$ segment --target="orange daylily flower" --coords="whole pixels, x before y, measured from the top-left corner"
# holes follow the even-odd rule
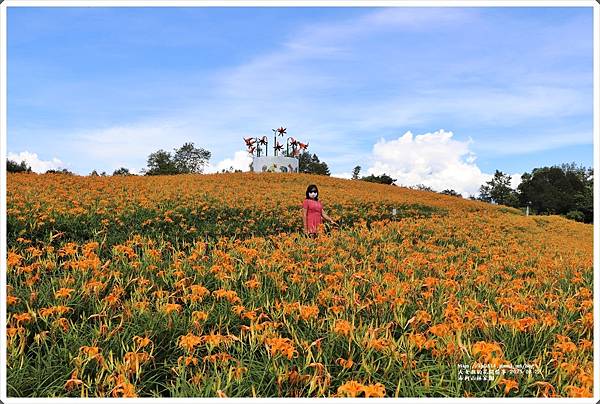
[[[505,386],[504,391],[504,395],[508,395],[511,390],[513,389],[518,391],[519,389],[519,384],[515,380],[509,379],[502,379],[497,383]]]
[[[338,392],[339,395],[347,397],[356,397],[363,392],[364,385],[355,381],[351,380],[338,387]]]

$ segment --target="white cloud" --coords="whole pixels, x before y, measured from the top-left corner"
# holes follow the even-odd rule
[[[340,178],[345,179],[351,179],[352,177],[352,173],[346,172],[343,172],[339,173],[332,173],[331,176],[332,177]]]
[[[211,173],[220,172],[224,169],[225,170],[241,170],[245,172],[250,171],[249,166],[252,161],[252,157],[250,157],[247,151],[236,151],[233,158],[227,158],[221,161],[215,165],[209,164],[205,171],[207,173]]]
[[[510,182],[511,188],[515,189],[519,186],[522,181],[521,177],[522,175],[522,173],[515,173],[511,175],[510,174],[511,180],[511,184]]]
[[[330,47],[339,52],[341,48],[348,44],[349,38],[357,40],[362,37],[391,30],[396,31],[434,31],[454,25],[459,26],[478,18],[472,10],[466,11],[461,9],[409,8],[395,8],[381,8],[362,15],[334,22],[329,20],[325,23],[315,23],[300,29],[291,43],[304,45],[300,49],[322,50]]]
[[[472,194],[477,194],[480,186],[492,176],[484,173],[475,164],[476,157],[469,149],[471,141],[460,141],[452,139],[454,133],[441,130],[431,133],[414,136],[410,131],[397,139],[388,141],[382,138],[373,146],[372,157],[373,164],[368,168],[367,173],[377,175],[386,174],[396,179],[397,185],[411,186],[422,184],[439,191],[446,189],[453,189],[465,196]]]
[[[126,166],[132,173],[140,173],[147,165],[147,159],[150,154],[161,149],[173,154],[175,149],[180,147],[187,142],[193,142],[196,147],[203,148],[211,152],[211,160],[227,156],[232,148],[243,144],[243,133],[235,129],[229,130],[225,136],[209,136],[224,131],[223,124],[206,120],[201,122],[195,121],[186,116],[180,116],[176,118],[165,119],[157,118],[150,121],[110,127],[75,134],[70,146],[74,152],[85,157],[86,160],[98,163],[100,167],[89,167],[89,172],[93,168],[110,171]],[[247,157],[247,152],[238,151],[233,158],[227,158],[215,164],[209,164],[204,172],[215,172],[232,167],[246,171],[251,158]]]
[[[28,151],[24,151],[17,154],[10,152],[7,155],[7,159],[20,163],[24,161],[29,165],[34,172],[39,173],[43,173],[51,169],[66,168],[64,163],[59,159],[55,157],[50,160],[42,160],[38,157],[37,153],[32,153]]]
[[[116,169],[120,167],[126,167],[132,172],[137,172],[146,166],[148,155],[160,149],[172,152],[174,147],[180,147],[186,141],[190,141],[190,137],[186,137],[190,130],[182,123],[174,123],[170,121],[136,123],[99,129],[75,134],[70,146],[72,150],[86,159],[98,163],[101,167],[90,167],[100,171],[107,169]]]
[[[532,153],[578,145],[589,145],[593,144],[593,134],[591,130],[588,132],[566,132],[562,134],[530,134],[524,135],[515,140],[511,138],[507,142],[508,136],[496,136],[492,139],[484,139],[477,142],[477,149],[483,151],[492,151],[498,155],[514,155]]]
[[[473,119],[478,122],[492,124],[508,124],[520,122],[529,119],[552,118],[584,114],[591,111],[591,105],[589,95],[579,90],[572,89],[555,86],[525,86],[501,90],[473,87],[465,89],[454,89],[452,95],[448,95],[449,91],[439,90],[428,95],[436,98],[434,106],[431,110],[451,115],[466,120]],[[419,100],[421,107],[426,110],[427,97]]]

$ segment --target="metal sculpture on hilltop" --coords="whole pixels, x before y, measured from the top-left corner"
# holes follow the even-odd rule
[[[297,158],[300,154],[302,150],[306,150],[308,147],[308,143],[303,143],[292,137],[287,137],[285,152],[283,149],[283,145],[279,142],[278,137],[282,137],[287,134],[287,129],[283,126],[272,130],[274,134],[273,149],[273,156],[282,155],[286,157],[293,157]],[[263,156],[268,156],[268,140],[266,135],[261,137],[254,137],[244,138],[248,153],[255,157],[259,157]]]

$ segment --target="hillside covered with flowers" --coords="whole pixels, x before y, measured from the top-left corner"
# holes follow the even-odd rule
[[[9,174],[7,182],[7,389],[9,397],[208,397],[212,396],[375,397],[551,397],[592,397],[593,380],[593,227],[556,216],[526,216],[519,210],[433,193],[386,185],[303,174],[233,173],[208,175],[83,177],[64,175]],[[324,227],[318,239],[307,238],[302,232],[301,204],[308,184],[317,184],[326,212],[341,225]]]

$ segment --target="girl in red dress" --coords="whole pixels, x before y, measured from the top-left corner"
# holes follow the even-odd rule
[[[312,184],[308,186],[306,193],[306,198],[303,202],[302,206],[303,210],[303,218],[304,232],[311,237],[316,237],[322,223],[323,218],[334,224],[338,224],[334,220],[329,217],[323,209],[322,203],[318,199],[318,189],[316,185]]]

